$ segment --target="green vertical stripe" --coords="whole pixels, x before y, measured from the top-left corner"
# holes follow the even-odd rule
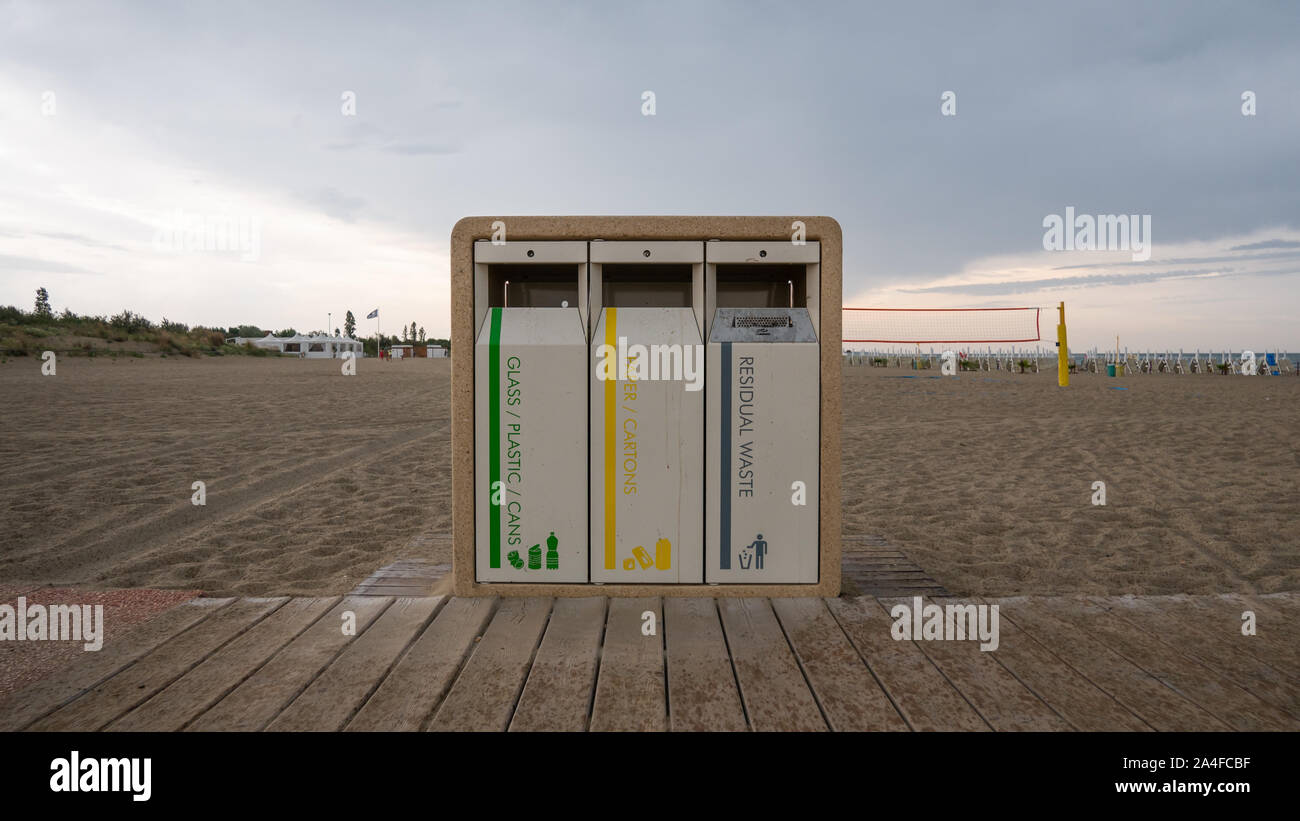
[[[498,487],[504,494],[504,488],[499,484],[501,475],[500,360],[501,308],[492,308],[490,320],[489,355],[489,475],[490,525],[489,568],[499,568],[501,564],[501,531],[500,504],[497,500]]]

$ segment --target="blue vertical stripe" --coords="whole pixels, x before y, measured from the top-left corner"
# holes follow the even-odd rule
[[[719,536],[720,570],[731,570],[731,508],[730,485],[732,430],[732,343],[724,341],[721,345],[721,367],[719,384],[720,400],[720,451]]]

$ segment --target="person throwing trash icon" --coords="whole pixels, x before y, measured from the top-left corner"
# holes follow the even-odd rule
[[[764,569],[764,558],[768,548],[768,544],[763,538],[762,534],[758,533],[755,541],[746,546],[742,551],[741,558],[741,563],[743,568],[748,569],[750,556],[746,555],[752,550],[753,562],[755,569],[760,570]]]

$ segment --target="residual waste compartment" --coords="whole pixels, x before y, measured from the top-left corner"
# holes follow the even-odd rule
[[[475,347],[476,579],[481,582],[588,582],[587,423],[588,361],[584,309],[587,281],[586,242],[511,243],[499,245],[481,241],[475,245],[476,313],[481,324]]]
[[[590,304],[595,323],[591,338],[590,439],[591,580],[595,582],[698,583],[703,581],[703,471],[704,353],[699,322],[703,299],[703,251],[701,242],[619,242],[592,242]]]
[[[815,309],[818,248],[780,242],[770,243],[708,243],[707,287],[713,312],[709,330],[707,366],[705,540],[707,583],[816,583],[819,579],[820,356]]]

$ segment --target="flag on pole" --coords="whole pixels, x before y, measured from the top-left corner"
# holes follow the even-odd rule
[[[376,309],[369,313],[366,318],[369,319],[378,317],[379,309]]]

